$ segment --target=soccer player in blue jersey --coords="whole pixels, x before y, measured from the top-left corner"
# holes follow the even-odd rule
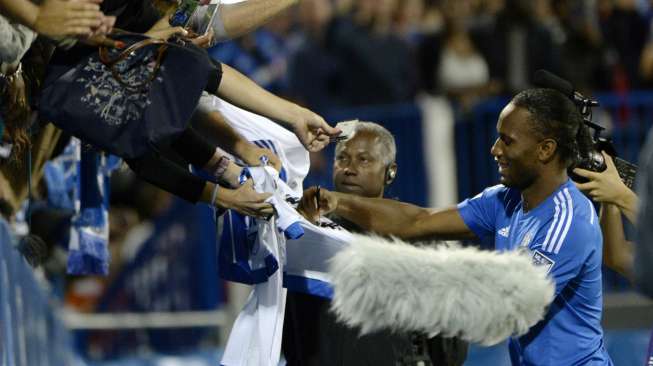
[[[568,366],[573,365],[613,365],[603,345],[603,332],[600,324],[602,309],[602,237],[597,216],[591,203],[576,187],[567,175],[567,168],[575,162],[579,147],[579,137],[588,136],[587,128],[574,104],[565,95],[550,89],[530,89],[517,94],[501,113],[497,125],[498,137],[491,150],[499,169],[501,184],[487,189],[475,197],[464,201],[456,206],[438,210],[428,209],[390,200],[366,198],[321,190],[318,203],[314,187],[304,193],[314,197],[315,206],[309,216],[332,212],[372,232],[409,239],[437,237],[447,239],[480,239],[484,243],[490,243],[497,250],[527,250],[537,265],[545,266],[556,285],[556,296],[543,320],[531,328],[526,335],[509,340],[512,365]]]

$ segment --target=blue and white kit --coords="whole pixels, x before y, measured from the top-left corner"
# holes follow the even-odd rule
[[[602,311],[602,236],[594,206],[575,186],[572,181],[568,180],[538,206],[528,211],[523,211],[521,191],[500,185],[488,188],[478,195],[459,204],[458,210],[467,226],[485,243],[494,241],[494,249],[501,251],[512,250],[529,250],[535,264],[545,266],[556,285],[555,298],[543,320],[531,328],[526,335],[509,340],[512,365],[539,365],[544,366],[567,365],[613,365],[603,345],[603,332],[600,324]]]
[[[205,95],[201,98],[199,108],[220,112],[231,126],[246,139],[275,153],[282,161],[282,170],[278,173],[271,167],[248,167],[255,190],[274,194],[267,200],[275,207],[275,215],[270,221],[258,220],[229,211],[218,219],[219,270],[222,278],[252,285],[254,288],[232,329],[221,363],[226,366],[276,366],[279,361],[285,306],[286,288],[324,297],[331,297],[333,293],[327,274],[327,263],[330,258],[349,242],[350,233],[333,225],[323,227],[315,226],[298,215],[294,208],[301,198],[303,191],[303,180],[310,166],[309,154],[294,134],[266,118],[236,107],[214,96]]]

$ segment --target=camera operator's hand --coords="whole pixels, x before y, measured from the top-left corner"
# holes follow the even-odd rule
[[[335,211],[338,205],[338,199],[336,194],[325,189],[317,187],[312,187],[305,190],[296,210],[305,218],[312,223],[318,223],[320,216],[321,216]]]
[[[274,209],[270,203],[264,201],[272,195],[269,193],[257,193],[253,187],[253,182],[250,178],[245,184],[234,190],[225,188],[218,188],[218,193],[215,201],[215,205],[221,208],[232,209],[242,214],[259,218],[268,218],[274,213]]]
[[[575,183],[578,188],[589,195],[593,200],[597,202],[614,204],[620,208],[629,219],[634,219],[638,200],[634,192],[630,189],[622,182],[612,158],[606,152],[602,152],[607,166],[606,170],[602,172],[593,172],[588,170],[577,168],[572,171],[578,175],[588,179],[589,181],[585,183]]]
[[[300,141],[308,151],[315,152],[320,151],[329,144],[331,136],[332,137],[338,136],[341,132],[339,129],[331,127],[321,116],[305,108],[299,107],[297,117],[292,126],[294,132]]]
[[[595,201],[603,203],[608,203],[617,204],[623,200],[629,190],[621,180],[611,157],[607,153],[602,152],[607,167],[605,171],[601,172],[595,172],[583,169],[577,168],[572,171],[582,177],[587,178],[589,181],[585,183],[575,183],[578,188],[589,195]]]

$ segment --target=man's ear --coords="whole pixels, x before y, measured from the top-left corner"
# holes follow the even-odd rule
[[[554,159],[556,154],[558,145],[556,140],[548,138],[540,142],[538,146],[538,160],[544,163],[547,163]]]
[[[397,164],[395,163],[391,163],[386,169],[385,181],[385,185],[387,186],[391,184],[394,180],[396,178],[397,170]]]

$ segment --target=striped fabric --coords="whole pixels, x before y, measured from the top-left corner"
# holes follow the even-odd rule
[[[568,188],[566,188],[557,193],[554,198],[555,206],[555,211],[554,218],[548,231],[542,246],[543,251],[557,254],[559,252],[572,224],[574,207]]]

